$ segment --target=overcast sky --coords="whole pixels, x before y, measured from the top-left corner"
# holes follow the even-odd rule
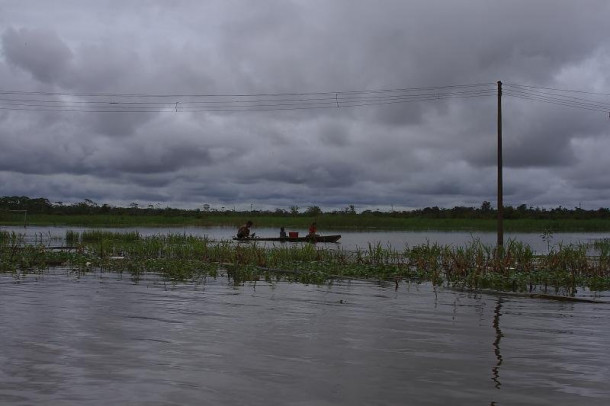
[[[215,208],[262,209],[317,206],[336,210],[352,204],[358,209],[478,206],[486,200],[496,204],[496,81],[503,81],[504,201],[506,205],[597,208],[610,206],[610,1],[606,0],[241,0],[53,1],[3,0],[0,7],[0,194],[48,198],[53,202],[73,203],[88,199],[103,204],[201,208],[205,202]]]

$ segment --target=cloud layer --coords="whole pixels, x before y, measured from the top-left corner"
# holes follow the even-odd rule
[[[485,200],[496,201],[496,96],[491,93],[469,98],[445,98],[353,107],[330,105],[326,108],[243,112],[209,111],[179,111],[119,113],[50,110],[49,106],[69,105],[93,111],[92,98],[105,94],[175,95],[182,102],[187,94],[301,94],[432,87],[484,83],[493,91],[495,81],[536,87],[539,96],[544,88],[581,90],[589,93],[569,93],[577,107],[590,98],[609,106],[610,83],[610,4],[605,0],[556,0],[492,2],[486,0],[450,1],[383,1],[268,0],[257,2],[235,0],[199,1],[52,2],[27,0],[0,4],[0,175],[3,195],[42,196],[65,202],[89,199],[112,204],[157,204],[182,207],[221,206],[244,208],[283,208],[315,205],[331,209],[354,204],[358,209],[371,208],[478,205]],[[503,103],[505,204],[519,205],[608,207],[610,199],[607,155],[610,150],[608,112],[564,106],[541,99],[529,100],[509,86]]]

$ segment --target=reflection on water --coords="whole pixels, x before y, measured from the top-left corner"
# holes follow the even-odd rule
[[[502,337],[503,337],[501,328],[500,327],[500,320],[502,304],[502,297],[497,297],[497,303],[494,310],[493,326],[495,331],[495,339],[493,344],[494,350],[495,355],[497,359],[497,363],[492,369],[492,379],[495,383],[495,387],[499,390],[501,385],[499,377],[499,370],[501,365],[503,361],[502,356],[500,350],[500,342]]]
[[[0,274],[0,405],[50,404],[75,405],[130,404],[370,405],[494,404],[499,405],[606,405],[610,394],[607,384],[610,362],[606,354],[610,344],[609,307],[602,304],[559,302],[463,293],[420,284],[390,283],[336,282],[329,286],[257,282],[233,287],[225,278],[207,279],[203,283],[171,285],[149,274],[137,284],[116,274],[98,272],[79,277],[57,270],[19,280]]]

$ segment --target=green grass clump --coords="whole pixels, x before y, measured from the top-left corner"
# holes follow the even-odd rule
[[[322,245],[308,244],[279,244],[275,246],[260,245],[256,243],[238,244],[231,241],[211,241],[207,238],[181,234],[142,236],[138,232],[119,233],[92,231],[80,234],[68,230],[65,241],[71,241],[71,249],[55,251],[40,244],[28,245],[20,234],[0,232],[0,272],[10,272],[20,275],[30,272],[40,272],[52,266],[63,266],[78,272],[88,272],[94,269],[128,274],[137,282],[143,274],[153,272],[172,282],[194,280],[226,274],[233,284],[259,280],[285,280],[306,283],[323,283],[338,278],[352,278],[399,281],[404,280],[429,281],[436,285],[473,289],[490,289],[523,292],[561,292],[574,295],[579,287],[602,290],[610,288],[610,244],[600,243],[596,248],[600,254],[594,258],[588,255],[589,247],[582,245],[560,246],[547,254],[536,256],[530,247],[517,241],[509,241],[501,250],[485,245],[478,238],[462,246],[442,245],[429,242],[400,250],[378,244],[353,251],[326,248]]]
[[[114,241],[131,242],[140,240],[140,235],[137,231],[122,233],[111,232],[107,231],[91,230],[82,232],[80,236],[80,241],[83,243],[88,243],[106,241]]]

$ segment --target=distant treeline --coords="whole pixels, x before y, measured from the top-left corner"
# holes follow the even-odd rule
[[[218,216],[256,216],[299,217],[338,216],[347,215],[363,217],[425,218],[430,219],[493,219],[497,217],[497,210],[492,207],[490,202],[484,201],[480,207],[472,207],[458,206],[451,208],[430,207],[405,211],[391,211],[367,210],[357,213],[353,205],[349,205],[345,209],[324,212],[319,206],[312,206],[302,209],[296,206],[292,206],[288,209],[276,209],[272,211],[255,210],[251,211],[242,211],[209,209],[207,204],[201,209],[179,209],[167,207],[163,208],[150,205],[144,207],[134,202],[127,207],[118,207],[105,204],[100,205],[88,199],[78,203],[66,204],[61,202],[51,203],[47,198],[31,198],[23,196],[6,196],[0,198],[0,216],[16,211],[27,211],[27,214],[66,215],[88,215],[151,216],[184,217],[203,218],[211,215]],[[577,207],[570,209],[561,206],[551,209],[535,207],[528,207],[525,203],[516,207],[510,206],[504,206],[504,219],[533,219],[550,220],[573,219],[610,219],[610,208],[600,208],[596,210],[585,210]]]

